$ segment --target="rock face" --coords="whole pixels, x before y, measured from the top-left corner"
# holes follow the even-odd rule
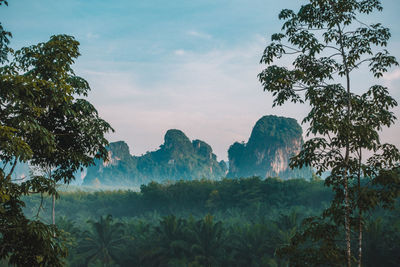
[[[109,158],[105,161],[98,161],[95,166],[89,167],[84,181],[84,185],[130,186],[137,186],[152,181],[156,181],[160,182],[168,180],[188,180],[205,178],[214,179],[225,177],[227,172],[227,168],[225,162],[218,162],[215,154],[212,153],[212,149],[208,144],[203,141],[199,140],[190,141],[188,137],[180,130],[172,129],[167,131],[164,138],[164,142],[159,149],[141,156],[132,156],[126,143],[122,141],[111,143],[109,147]]]
[[[283,179],[292,178],[307,178],[311,177],[311,169],[307,168],[290,170],[289,165],[290,158],[299,152],[303,143],[302,134],[302,129],[295,119],[275,116],[265,116],[258,120],[252,131],[251,135],[247,143],[235,143],[231,145],[228,151],[229,163],[229,170],[228,177],[242,177],[259,176],[264,178],[278,176]]]
[[[130,154],[128,145],[122,141],[118,141],[110,144],[108,148],[108,157],[106,161],[96,160],[95,165],[88,167],[86,175],[83,181],[83,185],[99,186],[103,185],[114,186],[120,186],[124,185],[129,186],[133,186],[135,182],[140,182],[138,181],[137,172],[136,166],[138,161]]]

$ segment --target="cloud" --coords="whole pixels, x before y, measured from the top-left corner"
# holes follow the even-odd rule
[[[181,49],[177,49],[179,50],[175,50],[174,53],[175,55],[182,56],[186,54],[185,50]]]
[[[112,124],[117,133],[109,136],[112,141],[121,140],[127,141],[131,148],[133,154],[141,154],[158,147],[163,142],[163,136],[168,129],[175,128],[181,129],[192,139],[202,139],[212,146],[219,159],[227,159],[227,150],[233,142],[247,140],[256,121],[263,115],[276,112],[271,109],[272,103],[269,94],[263,93],[256,76],[262,67],[257,63],[263,48],[265,40],[256,38],[245,44],[229,49],[215,49],[205,52],[192,52],[188,53],[184,50],[175,50],[172,54],[185,56],[175,60],[173,56],[164,62],[152,62],[145,64],[138,62],[100,62],[96,61],[90,64],[86,63],[81,75],[87,79],[91,85],[92,89],[90,100],[97,108],[101,116]]]
[[[386,73],[383,75],[383,79],[389,82],[390,82],[400,79],[400,69],[396,69],[396,70]]]
[[[132,154],[139,155],[157,148],[163,141],[163,136],[168,129],[177,128],[185,132],[189,138],[203,140],[210,144],[219,159],[227,160],[227,149],[236,141],[247,141],[255,122],[264,115],[271,114],[295,118],[300,122],[310,109],[305,105],[286,104],[282,107],[272,108],[272,97],[270,93],[264,92],[256,76],[264,67],[258,63],[267,40],[255,35],[254,38],[243,44],[227,49],[214,49],[202,52],[174,50],[170,57],[164,60],[144,63],[136,62],[96,62],[91,66],[85,66],[91,70],[83,73],[89,81],[93,89],[90,99],[98,109],[101,116],[112,124],[116,132],[108,137],[111,141],[124,140],[129,144]],[[392,136],[392,132],[399,132],[399,124],[386,136]],[[103,66],[108,69],[95,70]],[[186,55],[183,57],[176,57],[176,55]]]
[[[86,35],[86,39],[90,41],[91,40],[95,40],[99,38],[100,36],[99,34],[95,34],[91,32],[88,32]]]
[[[192,30],[193,31],[188,31],[187,34],[194,37],[205,39],[211,39],[212,37],[212,36],[206,33],[204,33]]]
[[[383,76],[384,85],[388,88],[393,97],[398,101],[399,101],[400,95],[400,69],[398,68],[396,68],[396,69],[390,72],[385,73]]]

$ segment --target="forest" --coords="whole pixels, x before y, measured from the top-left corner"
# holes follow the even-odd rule
[[[279,253],[280,248],[287,246],[296,232],[302,229],[302,219],[317,215],[328,206],[333,196],[331,191],[323,185],[323,181],[316,176],[310,182],[302,179],[282,180],[275,178],[261,179],[257,177],[237,179],[180,181],[168,184],[151,183],[141,187],[140,192],[126,190],[85,192],[79,191],[61,192],[56,204],[56,224],[62,231],[69,248],[69,254],[66,261],[67,266],[286,266],[289,262],[285,256]],[[398,205],[392,212],[378,209],[370,214],[366,220],[365,241],[365,254],[363,266],[398,266],[400,249],[400,210]],[[43,209],[38,213],[41,202],[40,196],[24,198],[26,214],[32,217],[38,216],[45,221],[51,222],[51,197],[45,196],[42,203]],[[329,266],[341,265],[330,261]]]
[[[128,146],[122,142],[113,143],[113,147],[123,149],[126,162],[111,153],[107,136],[117,131],[103,118],[91,102],[89,82],[77,74],[73,67],[81,53],[79,41],[73,36],[65,34],[53,35],[44,41],[18,48],[11,47],[12,33],[0,22],[0,266],[216,266],[400,266],[400,150],[382,137],[384,128],[396,127],[397,101],[390,93],[385,75],[393,69],[398,70],[399,62],[387,51],[391,31],[380,23],[363,22],[364,18],[383,10],[380,0],[309,0],[296,11],[284,8],[277,17],[282,21],[279,33],[272,33],[259,61],[263,66],[257,77],[262,89],[271,96],[272,108],[292,103],[306,106],[308,110],[301,121],[304,130],[295,120],[271,115],[259,119],[247,143],[236,142],[231,146],[228,164],[218,162],[209,145],[199,140],[190,141],[182,131],[175,129],[167,131],[163,145],[158,150],[144,154],[138,159],[130,155]],[[107,166],[111,166],[103,179],[113,184],[112,169],[128,182],[130,170],[147,171],[162,180],[146,183],[139,179],[140,191],[124,190],[106,191],[67,187],[76,179],[76,174],[94,167],[92,181],[97,182],[97,174],[102,173]],[[17,165],[22,162],[30,168],[29,176],[16,176]],[[209,177],[192,177],[190,172],[194,170],[198,161],[202,162],[196,175],[210,173]],[[280,148],[275,145],[290,140],[293,146]],[[7,8],[10,1],[0,0],[0,9]],[[274,125],[291,125],[293,130],[279,129]],[[161,113],[155,113],[159,122],[163,120]],[[155,159],[160,159],[164,165],[157,165]],[[271,136],[272,143],[263,136]],[[182,146],[187,155],[182,157]],[[186,54],[180,50],[175,55]],[[219,173],[212,177],[213,170]]]

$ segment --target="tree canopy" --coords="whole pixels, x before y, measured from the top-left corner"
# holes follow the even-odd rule
[[[261,62],[268,65],[258,76],[265,90],[271,92],[274,97],[274,105],[282,105],[288,101],[299,103],[309,103],[311,110],[302,122],[310,125],[307,131],[309,138],[303,146],[302,150],[291,162],[292,167],[312,166],[318,174],[331,171],[324,183],[333,188],[335,195],[331,207],[324,212],[323,221],[331,220],[337,227],[343,226],[345,230],[345,247],[339,246],[336,254],[329,252],[332,248],[327,246],[321,248],[326,261],[337,262],[339,255],[346,254],[346,263],[349,267],[353,259],[351,252],[351,228],[358,230],[358,261],[361,265],[361,256],[363,220],[362,214],[380,204],[392,203],[399,192],[393,184],[398,183],[397,179],[385,179],[387,172],[391,172],[399,166],[400,156],[398,149],[394,145],[380,143],[379,132],[384,127],[390,127],[396,119],[391,109],[397,105],[385,86],[378,84],[372,85],[364,90],[355,90],[352,81],[355,71],[365,68],[369,70],[372,77],[378,79],[393,66],[398,66],[397,61],[386,49],[390,36],[390,30],[379,23],[368,25],[359,20],[374,11],[382,11],[382,6],[379,0],[311,0],[296,12],[286,9],[280,12],[279,19],[283,20],[282,31],[271,36],[271,42],[264,51]],[[308,233],[314,241],[324,237],[315,233],[325,231],[325,236],[333,238],[338,232],[328,224],[323,227],[314,227],[314,234]],[[284,57],[293,58],[292,67],[273,65],[274,61]],[[312,262],[313,253],[305,253],[303,258],[296,255],[297,262]],[[359,177],[367,177],[375,187],[361,185]]]
[[[49,41],[16,50],[9,48],[11,33],[6,31],[0,26],[0,158],[2,165],[0,172],[0,258],[8,258],[11,264],[34,266],[38,265],[59,266],[63,260],[59,257],[65,256],[65,248],[56,228],[36,220],[28,220],[22,212],[23,203],[20,196],[35,193],[56,195],[55,182],[69,183],[74,177],[74,173],[81,168],[93,164],[95,158],[106,158],[107,151],[105,147],[108,143],[103,134],[112,130],[111,126],[100,118],[95,108],[85,99],[90,89],[88,82],[75,74],[71,66],[80,54],[78,49],[79,43],[71,35],[53,35]],[[29,162],[30,165],[48,168],[52,171],[51,180],[39,173],[33,173],[27,180],[12,176],[17,162]],[[8,3],[0,0],[0,4]]]

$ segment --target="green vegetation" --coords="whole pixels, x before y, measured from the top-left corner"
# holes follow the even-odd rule
[[[180,181],[170,184],[151,183],[142,187],[140,192],[127,191],[71,192],[61,192],[57,206],[58,226],[68,238],[69,254],[67,264],[72,266],[110,266],[286,266],[289,260],[285,255],[279,257],[276,253],[278,249],[289,244],[292,237],[303,228],[301,224],[302,219],[320,213],[324,208],[328,207],[333,195],[329,188],[323,186],[323,180],[306,181],[299,179],[283,181],[275,178],[263,179],[254,177],[243,179],[224,179],[220,181],[201,180],[189,181]],[[397,240],[400,236],[400,210],[396,209],[391,214],[379,209],[373,213],[367,221],[364,248],[369,252],[364,259],[365,266],[377,266],[373,263],[379,262],[384,266],[396,266],[400,250],[400,246]],[[34,217],[41,200],[38,196],[31,196],[24,199],[27,204],[26,213]],[[46,197],[43,204],[45,209],[39,214],[43,221],[50,220],[51,197]]]
[[[107,186],[139,186],[153,181],[164,182],[162,181],[191,180],[200,177],[211,179],[218,179],[225,177],[227,168],[224,161],[218,162],[215,154],[212,153],[212,148],[206,143],[200,140],[196,140],[190,141],[188,137],[180,130],[172,129],[167,131],[164,138],[164,142],[158,150],[147,153],[141,156],[134,156],[130,155],[128,145],[122,141],[109,144],[109,158],[105,161],[97,161],[95,166],[89,167],[84,181],[84,185]]]
[[[299,152],[303,143],[302,131],[301,127],[294,118],[279,117],[270,115],[261,118],[257,121],[253,129],[250,137],[247,143],[235,143],[228,149],[229,165],[229,170],[228,177],[242,177],[259,176],[265,178],[271,176],[278,176],[283,179],[290,178],[307,178],[311,176],[311,170],[309,167],[290,169],[289,164],[290,158]]]
[[[298,153],[303,143],[301,126],[294,119],[274,116],[263,116],[255,125],[247,144],[235,142],[229,149],[229,171],[228,175],[225,161],[218,162],[215,154],[213,154],[211,146],[200,140],[191,141],[181,130],[172,129],[167,131],[164,138],[164,142],[158,150],[147,153],[141,156],[132,156],[126,143],[122,141],[111,143],[108,149],[109,153],[107,161],[96,161],[96,164],[88,169],[83,185],[96,186],[138,186],[154,181],[158,182],[184,180],[192,180],[199,177],[216,180],[226,176],[231,178],[257,176],[263,177],[278,176],[284,179],[289,178],[306,178],[311,176],[311,171],[309,167],[290,169],[289,165],[290,157]]]
[[[49,41],[26,47],[15,51],[9,47],[10,32],[5,31],[0,23],[0,160],[1,164],[0,175],[0,260],[6,259],[9,263],[21,266],[61,266],[66,253],[63,237],[54,225],[45,224],[37,218],[28,219],[22,212],[24,204],[20,197],[31,194],[49,194],[53,196],[53,204],[57,195],[55,186],[57,182],[67,183],[74,178],[75,171],[94,163],[94,158],[105,158],[107,152],[105,147],[108,143],[103,135],[112,129],[109,124],[99,117],[95,108],[85,98],[90,90],[89,85],[82,77],[76,76],[71,66],[79,55],[79,43],[73,37],[65,35],[53,35]],[[22,180],[13,176],[17,162],[28,162],[37,169],[28,180]],[[7,5],[7,1],[0,1],[0,6]]]
[[[355,72],[364,69],[363,76],[369,70],[370,76],[378,79],[393,66],[398,66],[396,59],[385,49],[391,36],[390,31],[379,23],[369,24],[360,21],[373,11],[382,11],[382,6],[379,0],[358,1],[354,0],[310,0],[296,12],[287,9],[280,11],[279,18],[284,21],[280,33],[271,35],[271,42],[264,51],[261,62],[268,66],[258,75],[265,91],[271,92],[274,97],[274,105],[282,105],[287,102],[308,103],[312,109],[302,122],[310,124],[306,135],[311,135],[302,148],[301,152],[292,159],[291,167],[300,168],[304,166],[312,166],[320,176],[326,170],[331,172],[324,183],[333,189],[334,197],[329,208],[325,210],[321,217],[307,219],[308,228],[294,237],[292,244],[280,252],[290,256],[293,265],[345,265],[349,267],[356,262],[361,266],[362,260],[363,234],[366,224],[364,216],[380,204],[386,207],[391,207],[396,197],[400,195],[398,173],[400,155],[399,150],[393,145],[380,143],[379,133],[383,127],[390,127],[396,118],[391,110],[397,106],[397,102],[390,96],[387,88],[378,84],[372,85],[368,88],[355,88],[352,83]],[[293,59],[291,67],[273,65],[274,61],[283,58]],[[345,237],[345,245],[339,245],[334,241],[342,237],[343,232]],[[360,177],[368,178],[368,182],[364,186]],[[358,246],[355,258],[354,254],[354,245]],[[356,238],[357,244],[352,242]]]
[[[205,180],[181,181],[170,184],[161,184],[153,182],[147,185],[142,185],[140,192],[129,191],[110,191],[84,192],[80,191],[66,192],[61,192],[56,208],[57,214],[73,220],[80,220],[88,218],[96,219],[101,216],[111,214],[115,218],[141,216],[155,211],[161,215],[175,214],[177,216],[186,216],[190,215],[203,216],[208,213],[214,213],[214,211],[226,211],[230,209],[237,209],[250,210],[261,204],[265,208],[265,213],[272,208],[279,209],[279,207],[304,206],[314,210],[318,210],[330,202],[332,195],[329,189],[322,187],[323,181],[318,180],[310,182],[298,179],[284,181],[274,178],[263,180],[255,177],[246,179],[225,179],[218,181]],[[25,213],[29,216],[35,216],[42,199],[38,196],[30,196],[23,200],[28,204]],[[44,221],[50,221],[49,213],[42,213],[39,214]],[[47,212],[50,205],[47,197],[42,203]]]
[[[283,10],[278,16],[285,21],[281,33],[272,35],[272,43],[265,49],[261,62],[269,66],[258,76],[265,89],[274,95],[274,105],[281,105],[288,101],[310,104],[311,110],[303,122],[310,124],[307,135],[313,135],[303,144],[301,128],[294,119],[266,115],[257,122],[247,144],[235,143],[229,149],[230,169],[228,176],[253,178],[226,179],[226,163],[217,161],[209,145],[199,140],[190,141],[182,131],[174,129],[168,131],[159,150],[137,157],[131,156],[125,142],[108,143],[103,134],[113,130],[111,126],[99,117],[97,111],[85,98],[90,90],[88,83],[76,75],[71,67],[79,55],[78,42],[70,35],[54,35],[46,42],[15,50],[9,47],[11,33],[0,27],[0,265],[31,266],[332,266],[400,266],[400,236],[400,152],[394,145],[380,143],[379,130],[392,125],[396,119],[391,111],[397,104],[385,87],[376,84],[357,95],[351,87],[351,77],[365,62],[373,77],[379,78],[392,66],[399,64],[385,49],[391,33],[380,24],[366,25],[357,18],[383,8],[378,0],[311,0],[296,13],[290,10]],[[82,167],[89,167],[85,184],[117,185],[136,186],[142,184],[139,191],[57,192],[56,184],[68,184]],[[17,162],[28,163],[35,168],[28,179],[15,178]],[[271,65],[273,61],[287,55],[294,56],[293,69]],[[277,178],[265,178],[277,174],[283,178],[294,177],[313,178],[284,180]],[[330,173],[324,181],[317,177],[326,171]],[[145,184],[149,180],[164,181]],[[287,169],[289,161],[294,170]],[[0,0],[0,7],[8,2]],[[61,197],[55,207],[55,199]],[[317,175],[311,173],[313,167]]]

